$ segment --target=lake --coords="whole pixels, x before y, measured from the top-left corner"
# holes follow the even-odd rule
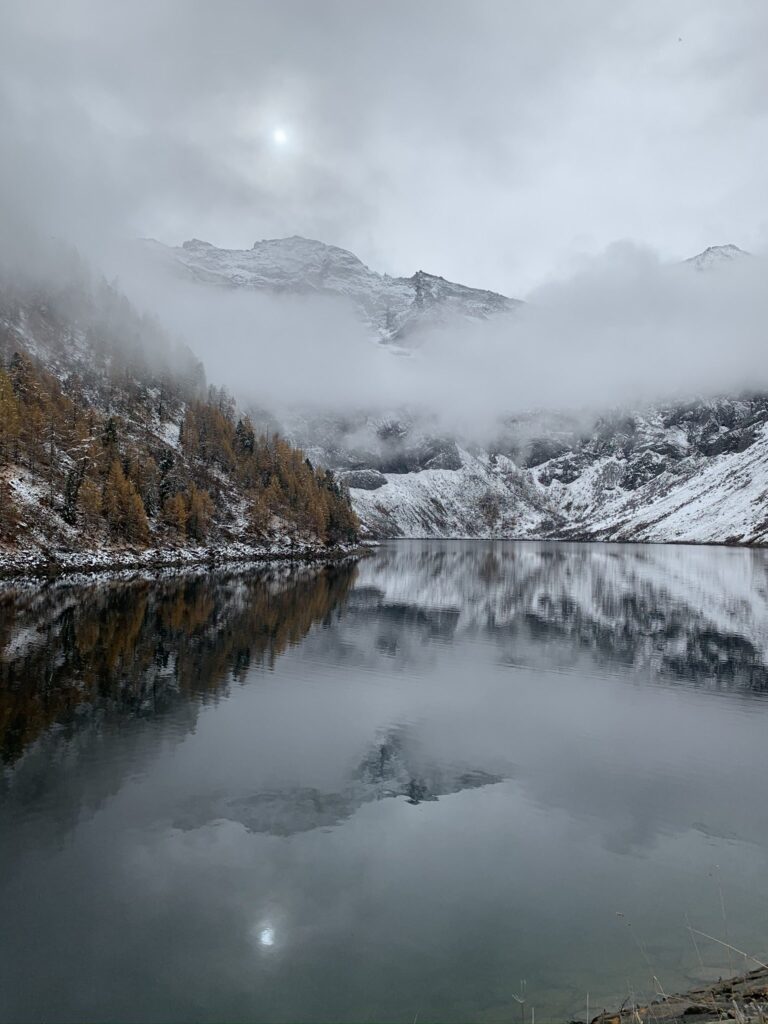
[[[177,577],[0,587],[0,1020],[139,1021],[531,1021],[571,1021],[613,1006],[755,966],[705,934],[764,960],[768,951],[768,552],[719,548],[463,541],[389,542],[358,564],[202,573]]]

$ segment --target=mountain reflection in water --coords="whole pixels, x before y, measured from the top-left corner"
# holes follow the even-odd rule
[[[763,812],[768,694],[768,559],[763,551],[681,547],[474,542],[388,543],[357,564],[208,573],[148,580],[3,586],[0,601],[0,1019],[209,1020],[509,1020],[521,1016],[515,997],[523,977],[538,1020],[582,1018],[587,985],[594,1005],[621,1003],[628,991],[680,988],[729,966],[715,943],[693,950],[686,924],[722,936],[726,907],[729,941],[764,958],[768,818]]]

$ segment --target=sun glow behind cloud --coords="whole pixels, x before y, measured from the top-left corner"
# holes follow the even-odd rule
[[[91,0],[2,5],[0,40],[0,192],[42,230],[87,246],[103,234],[179,239],[208,236],[232,248],[292,233],[333,240],[394,275],[422,267],[456,280],[519,296],[583,252],[596,254],[617,237],[649,243],[666,259],[680,259],[716,242],[732,241],[754,252],[767,237],[762,167],[768,148],[764,124],[766,4],[750,0],[731,8],[687,0],[672,7],[658,0],[629,0],[610,18],[599,0],[535,5],[390,2],[349,7],[301,0],[286,4],[199,5],[192,20],[181,0],[161,4],[107,5]]]
[[[262,920],[254,924],[250,931],[251,939],[255,946],[261,950],[267,951],[274,949],[276,942],[276,933],[273,924]]]

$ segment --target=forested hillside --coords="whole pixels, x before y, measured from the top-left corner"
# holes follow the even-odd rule
[[[155,321],[136,313],[114,283],[94,282],[74,252],[58,260],[55,286],[26,275],[0,276],[0,548],[5,559],[32,552],[51,558],[78,553],[236,544],[256,546],[337,545],[356,541],[357,523],[346,492],[329,471],[312,465],[300,451],[276,435],[260,436],[224,390],[206,384],[202,366],[185,346],[170,339]]]

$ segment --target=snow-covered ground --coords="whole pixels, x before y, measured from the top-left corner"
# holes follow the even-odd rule
[[[534,536],[541,532],[547,517],[548,502],[538,491],[531,474],[521,470],[505,456],[474,455],[460,448],[461,469],[428,469],[414,473],[390,473],[381,475],[385,483],[374,490],[350,487],[353,504],[362,522],[373,535],[387,537],[495,537],[500,536],[517,537]]]

